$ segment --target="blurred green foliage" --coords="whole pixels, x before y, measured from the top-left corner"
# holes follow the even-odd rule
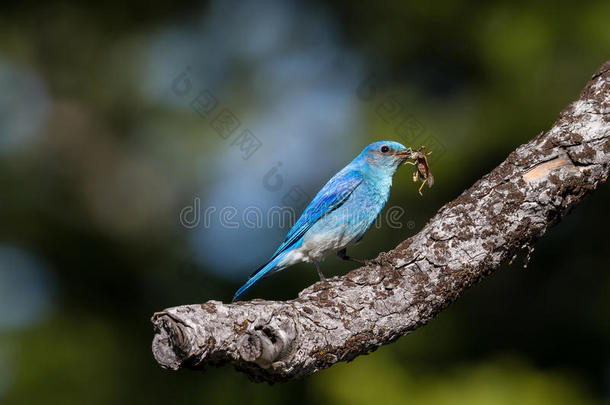
[[[154,100],[147,88],[154,60],[150,58],[151,40],[167,27],[221,26],[214,50],[198,47],[212,29],[203,28],[186,43],[205,60],[226,47],[235,53],[217,77],[223,82],[223,102],[238,106],[245,119],[271,113],[264,98],[256,98],[256,66],[283,53],[274,47],[256,63],[240,52],[244,39],[222,42],[234,25],[223,26],[220,2],[80,3],[60,2],[3,4],[0,16],[0,75],[3,92],[0,96],[0,244],[15,247],[47,264],[38,271],[54,279],[57,290],[43,319],[33,318],[18,328],[2,322],[15,303],[0,301],[0,400],[1,404],[138,403],[294,403],[525,404],[607,404],[610,397],[610,294],[607,254],[610,194],[605,186],[540,241],[527,271],[514,264],[470,291],[429,325],[375,353],[300,381],[271,386],[254,384],[228,367],[197,372],[168,372],[158,367],[150,354],[151,314],[165,307],[214,299],[228,300],[241,281],[258,263],[253,261],[240,278],[224,277],[195,259],[188,231],[178,224],[180,209],[202,190],[212,190],[218,175],[228,176],[213,160],[228,148],[191,109]],[[443,154],[432,162],[438,185],[419,199],[408,173],[398,174],[389,205],[405,206],[415,229],[374,228],[356,250],[361,257],[371,257],[415,233],[436,210],[502,161],[510,151],[550,126],[562,108],[575,99],[588,78],[610,55],[610,2],[600,0],[575,3],[517,2],[414,1],[291,3],[292,16],[322,11],[328,31],[299,33],[307,40],[331,37],[336,46],[358,56],[363,80],[370,72],[378,78],[374,100],[361,101],[353,88],[354,119],[361,131],[318,140],[316,162],[327,174],[303,181],[310,194],[369,141],[402,138],[378,113],[379,102],[396,96],[442,146]],[[316,276],[305,264],[275,276],[256,288],[256,296],[281,299],[293,297]],[[332,258],[324,264],[329,274],[343,274],[353,266]],[[183,66],[178,62],[159,84],[166,89]],[[10,260],[0,258],[0,271],[19,271]],[[276,3],[261,2],[262,13],[274,14]],[[261,20],[245,15],[243,24],[255,26]],[[299,84],[303,73],[297,69],[288,78]],[[290,27],[297,19],[287,20],[277,11],[278,20]],[[272,239],[263,257],[275,247]],[[270,75],[265,86],[280,78]],[[230,2],[227,13],[239,6]],[[170,47],[165,60],[175,56]]]
[[[526,363],[512,359],[489,360],[483,363],[469,363],[465,365],[456,365],[449,369],[434,373],[413,370],[398,362],[390,355],[380,353],[374,357],[368,358],[357,367],[343,364],[328,372],[325,378],[316,379],[316,387],[334,403],[343,404],[366,404],[382,402],[411,404],[410,403],[439,405],[465,403],[476,405],[497,404],[577,404],[592,403],[592,398],[585,394],[582,386],[579,382],[558,373],[545,373],[534,369]]]

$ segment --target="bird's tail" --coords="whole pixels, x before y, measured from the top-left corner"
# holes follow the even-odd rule
[[[241,287],[238,290],[235,294],[232,301],[236,301],[238,298],[240,296],[255,283],[266,275],[270,274],[275,271],[278,271],[285,267],[280,264],[284,258],[287,252],[283,252],[271,260],[266,264],[253,273],[245,284]]]

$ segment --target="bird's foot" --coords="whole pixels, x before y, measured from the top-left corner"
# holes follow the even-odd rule
[[[379,260],[375,259],[361,259],[352,257],[347,255],[346,253],[346,249],[343,249],[339,251],[338,250],[337,255],[343,260],[356,262],[366,266],[373,265],[380,265],[381,263]]]

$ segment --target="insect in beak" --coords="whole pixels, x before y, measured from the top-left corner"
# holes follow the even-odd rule
[[[427,151],[424,145],[415,151],[408,149],[398,155],[406,157],[404,163],[413,165],[415,169],[413,176],[413,181],[416,182],[421,179],[422,183],[418,191],[421,196],[422,194],[422,188],[427,183],[429,187],[432,187],[434,183],[434,179],[427,161],[427,157],[432,153]],[[415,161],[413,162],[408,161],[409,159]]]

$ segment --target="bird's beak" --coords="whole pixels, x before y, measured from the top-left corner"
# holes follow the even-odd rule
[[[397,153],[396,152],[396,156],[398,156],[405,160],[412,158],[413,151],[409,148],[405,150]]]

